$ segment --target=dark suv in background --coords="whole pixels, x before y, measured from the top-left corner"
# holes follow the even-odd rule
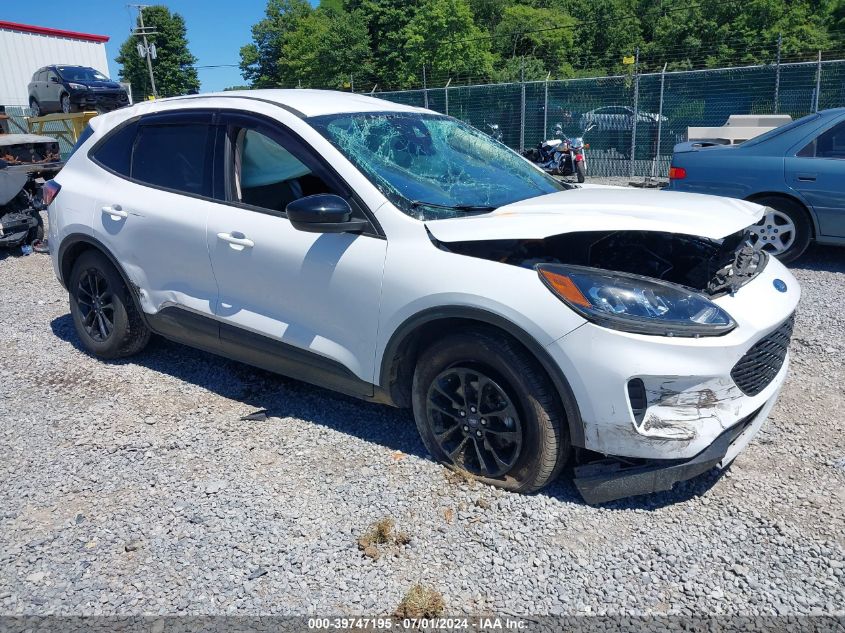
[[[61,112],[88,111],[107,112],[128,105],[129,99],[127,92],[120,84],[111,80],[100,72],[90,67],[66,65],[55,65],[44,67],[35,72],[29,85],[29,102],[33,116]]]

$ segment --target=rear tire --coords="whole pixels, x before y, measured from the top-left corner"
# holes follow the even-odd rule
[[[77,333],[83,346],[94,355],[108,359],[130,356],[140,351],[149,341],[150,333],[135,302],[121,276],[108,259],[100,251],[88,250],[78,257],[74,265],[68,281],[71,313]]]
[[[30,100],[30,108],[32,117],[38,117],[42,116],[42,112],[39,104],[34,98]]]
[[[756,237],[754,244],[755,248],[763,249],[775,256],[783,263],[793,262],[805,252],[810,243],[812,235],[811,220],[805,208],[797,202],[788,198],[776,196],[766,196],[752,200],[753,202],[773,209],[775,213],[767,213],[759,223],[751,227],[753,233]]]
[[[450,335],[436,342],[422,353],[417,363],[412,384],[412,397],[415,420],[424,444],[433,457],[450,468],[469,475],[487,484],[522,493],[534,492],[554,480],[566,463],[570,448],[564,413],[555,395],[553,385],[535,359],[512,339],[494,332],[468,330]]]

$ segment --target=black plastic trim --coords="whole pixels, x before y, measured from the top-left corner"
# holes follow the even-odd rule
[[[306,115],[300,111],[292,107],[282,103],[268,99],[252,96],[247,96],[240,94],[233,94],[229,95],[219,94],[212,95],[189,95],[173,98],[172,101],[177,101],[196,99],[224,98],[239,99],[245,99],[265,103],[282,109],[301,119],[307,119]]]
[[[347,367],[336,361],[303,349],[188,310],[178,306],[167,306],[155,314],[146,314],[146,321],[154,332],[172,340],[276,373],[349,395],[369,400],[375,397],[375,386],[355,376]]]
[[[408,318],[394,331],[385,349],[381,362],[379,378],[381,390],[387,394],[391,393],[391,382],[397,354],[407,340],[419,327],[434,321],[448,319],[463,319],[491,325],[504,331],[515,339],[532,353],[550,377],[558,393],[566,415],[570,434],[570,443],[576,447],[585,447],[585,432],[578,405],[568,381],[560,368],[543,346],[521,328],[505,318],[483,309],[469,306],[445,306],[424,310]]]
[[[578,466],[574,470],[574,482],[583,499],[590,504],[599,504],[627,497],[671,490],[676,483],[689,480],[710,470],[720,463],[735,440],[752,424],[760,413],[761,407],[718,436],[710,445],[690,460],[632,460],[624,457],[618,458],[610,457],[594,463]]]

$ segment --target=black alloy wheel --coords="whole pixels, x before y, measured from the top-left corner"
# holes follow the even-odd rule
[[[114,330],[114,311],[113,294],[105,277],[96,268],[89,268],[80,278],[77,289],[76,300],[85,330],[92,339],[99,343],[106,342]]]
[[[482,370],[463,366],[455,366],[447,369],[434,379],[430,387],[427,400],[428,415],[432,422],[432,430],[438,446],[457,466],[476,476],[489,477],[499,477],[510,471],[517,463],[523,445],[523,431],[520,416],[512,400],[498,382]]]

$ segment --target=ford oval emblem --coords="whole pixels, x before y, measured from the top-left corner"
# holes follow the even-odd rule
[[[782,280],[777,278],[772,281],[775,289],[784,294],[787,290],[787,284]]]

